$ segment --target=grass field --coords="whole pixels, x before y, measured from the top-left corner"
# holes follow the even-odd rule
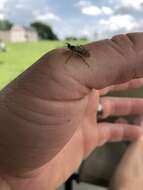
[[[52,49],[65,46],[65,42],[63,41],[40,41],[38,42],[19,43],[11,44],[7,44],[7,52],[0,52],[0,89],[1,89],[8,83],[21,73],[32,64],[37,60],[44,54]],[[82,41],[81,41],[77,43],[80,44],[86,43]],[[76,42],[71,42],[74,43]]]
[[[57,47],[61,47],[64,46],[65,43],[64,42],[50,41],[41,41],[39,42],[20,43],[11,44],[7,44],[7,52],[0,52],[0,89],[4,87],[4,86],[27,68],[43,55],[45,53],[48,51]]]
[[[7,44],[7,52],[0,52],[0,89],[1,89],[12,80],[21,73],[38,59],[44,54],[50,50],[58,47],[62,47],[65,46],[65,42],[63,41],[39,41],[39,42],[19,43],[11,44]],[[143,97],[143,90],[135,90],[134,89],[133,94],[132,91],[127,93],[121,94],[126,96],[128,95],[133,96],[131,95],[136,96]],[[86,42],[81,41],[79,42],[78,40],[77,44],[82,44]],[[119,92],[118,95],[120,95]],[[74,43],[76,42],[71,42]]]

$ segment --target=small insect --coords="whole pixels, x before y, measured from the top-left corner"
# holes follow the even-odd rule
[[[80,57],[85,64],[89,67],[89,65],[84,58],[86,58],[90,56],[90,54],[89,50],[85,49],[84,47],[80,45],[81,46],[76,46],[69,44],[71,43],[65,43],[67,44],[67,48],[71,51],[71,54],[66,61],[67,64],[68,62],[71,58],[72,56],[76,55]]]

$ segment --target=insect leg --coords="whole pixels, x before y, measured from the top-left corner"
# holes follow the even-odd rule
[[[91,67],[89,65],[83,57],[82,55],[78,54],[77,54],[88,67]]]
[[[71,52],[71,53],[65,62],[65,64],[67,64],[73,55],[73,52]]]

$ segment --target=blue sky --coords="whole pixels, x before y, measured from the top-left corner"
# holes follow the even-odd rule
[[[143,31],[143,0],[0,0],[0,19],[9,19],[17,24],[26,25],[32,22],[38,20],[50,24],[61,39],[67,36],[86,36],[92,39],[99,39],[103,38],[110,37],[115,34],[122,33],[138,31]]]

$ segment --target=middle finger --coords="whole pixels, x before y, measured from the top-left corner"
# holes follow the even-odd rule
[[[102,118],[105,118],[109,116],[124,116],[134,114],[142,114],[143,112],[143,99],[139,98],[126,98],[110,97],[104,97],[102,98],[101,99],[101,103],[103,107],[104,112],[103,110]]]

